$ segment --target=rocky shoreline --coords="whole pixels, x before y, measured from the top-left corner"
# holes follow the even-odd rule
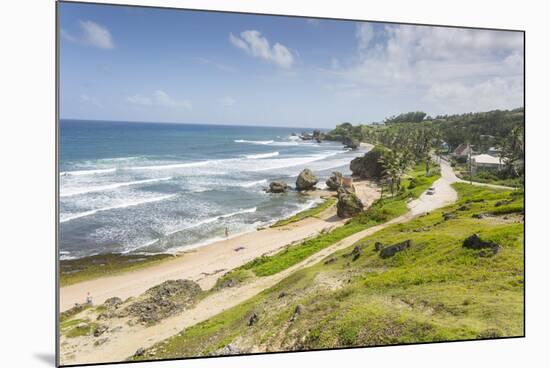
[[[138,253],[134,254],[112,253],[106,253],[73,259],[60,260],[60,285],[64,286],[96,278],[118,274],[157,264],[159,262],[172,259],[186,253],[186,250],[179,252],[150,254]],[[326,190],[319,189],[316,185],[319,183],[319,179],[311,169],[305,167],[297,176],[293,187],[284,181],[273,181],[264,189],[266,193],[275,194],[281,194],[286,193],[290,190],[294,190],[304,194],[313,196],[332,195],[337,198],[337,215],[341,218],[350,218],[363,210],[363,205],[354,193],[353,184],[349,187],[344,187],[344,177],[342,173],[335,171],[326,181]],[[364,157],[357,157],[349,163],[354,175],[354,162]],[[362,143],[356,146],[371,149],[372,145]],[[310,137],[322,137],[321,133],[314,131]],[[286,218],[274,219],[274,223],[279,222],[294,216],[293,215]],[[346,141],[342,144],[347,147]]]

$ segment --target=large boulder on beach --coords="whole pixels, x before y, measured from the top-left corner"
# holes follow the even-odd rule
[[[129,316],[137,318],[137,321],[144,324],[152,324],[177,313],[185,309],[196,302],[203,291],[195,281],[180,279],[178,280],[168,280],[160,284],[149,289],[134,302],[118,314],[121,317]]]
[[[275,181],[270,183],[269,188],[267,191],[269,193],[285,193],[288,189],[288,185],[286,182],[282,181]]]
[[[350,164],[350,169],[354,176],[358,176],[362,178],[375,179],[380,179],[383,175],[384,170],[382,164],[380,163],[380,159],[388,149],[378,146],[376,146],[362,157],[358,157],[353,159]]]
[[[313,173],[311,170],[306,168],[299,174],[296,180],[296,189],[300,191],[305,190],[309,190],[314,189],[315,185],[318,183],[318,179]]]
[[[358,149],[360,145],[360,141],[355,138],[354,138],[347,136],[343,138],[342,142],[345,147],[354,150]]]
[[[327,189],[331,190],[336,191],[342,186],[343,180],[343,176],[341,172],[336,172],[331,173],[333,174],[326,180]]]
[[[353,193],[347,191],[343,191],[339,193],[337,205],[337,213],[338,217],[343,218],[347,218],[352,217],[362,212],[364,207],[360,199]]]

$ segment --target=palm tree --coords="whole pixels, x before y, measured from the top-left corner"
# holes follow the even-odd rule
[[[506,167],[506,171],[508,175],[519,176],[516,167],[515,163],[523,158],[524,150],[524,134],[523,127],[520,125],[514,127],[501,143],[500,145],[501,151],[501,158],[504,162]]]
[[[398,192],[401,188],[401,179],[410,166],[413,161],[411,155],[408,151],[404,151],[390,150],[384,155],[380,157],[379,161],[384,169],[384,175],[389,179],[390,183],[390,190],[393,197],[394,194],[394,187]]]

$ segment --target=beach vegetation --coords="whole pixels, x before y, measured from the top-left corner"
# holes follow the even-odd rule
[[[107,253],[86,257],[60,261],[60,283],[61,287],[92,279],[120,274],[125,272],[134,271],[145,267],[150,266],[175,256],[168,254],[145,255],[139,254],[127,254]]]
[[[227,346],[242,353],[257,351],[288,351],[360,346],[369,346],[524,336],[524,316],[523,221],[499,215],[488,217],[481,216],[503,206],[523,204],[523,193],[457,183],[453,185],[459,194],[459,200],[452,205],[415,218],[409,222],[392,225],[328,256],[321,262],[294,272],[270,288],[247,300],[183,331],[157,344],[136,359],[161,359],[221,354]],[[487,254],[485,250],[464,248],[463,241],[474,234],[499,246],[498,252]],[[382,258],[376,244],[386,247],[409,239],[411,246],[389,258]],[[257,316],[253,325],[249,323],[252,312]],[[447,221],[443,215],[453,213]],[[358,248],[357,257],[350,257]],[[152,349],[156,355],[148,355]]]
[[[306,218],[313,217],[317,217],[326,210],[331,207],[336,203],[336,197],[327,197],[320,203],[319,203],[313,207],[302,211],[288,218],[280,220],[269,226],[273,228],[284,226],[296,222],[300,221]]]
[[[436,172],[428,176],[417,168],[409,173],[411,179],[406,181],[414,180],[415,186],[409,190],[408,183],[403,185],[399,194],[393,197],[383,197],[375,201],[372,206],[362,213],[347,222],[344,226],[338,227],[329,232],[320,234],[297,244],[290,245],[273,255],[266,255],[256,258],[242,266],[238,269],[250,270],[257,276],[267,276],[275,274],[296,264],[317,252],[351,235],[368,228],[385,222],[407,212],[407,201],[417,197],[431,185],[440,175]]]

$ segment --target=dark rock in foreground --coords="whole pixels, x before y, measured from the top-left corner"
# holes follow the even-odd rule
[[[411,247],[412,243],[412,241],[411,240],[407,240],[400,243],[394,244],[394,245],[383,248],[380,252],[380,257],[384,258],[388,258],[393,256],[397,253],[407,249]]]
[[[316,184],[318,183],[318,179],[313,173],[311,170],[306,168],[299,174],[296,180],[296,190],[302,191],[303,190],[309,190],[314,189]]]
[[[466,238],[463,242],[463,247],[465,248],[477,250],[482,250],[479,255],[482,256],[489,256],[492,254],[497,254],[501,249],[500,245],[490,241],[485,241],[480,238],[478,234],[474,234]]]
[[[455,219],[457,218],[456,214],[452,213],[445,213],[442,215],[445,221],[452,220],[450,219]]]
[[[301,314],[304,307],[300,304],[296,305],[294,312],[290,320],[290,322],[294,322],[299,316]]]
[[[330,190],[334,190],[335,191],[339,189],[342,185],[343,181],[343,176],[341,172],[334,171],[336,172],[333,172],[331,177],[329,177],[326,181],[327,188]]]
[[[275,181],[270,183],[269,188],[267,191],[269,193],[284,193],[288,190],[288,186],[286,182],[282,181]]]
[[[347,218],[352,217],[362,212],[364,207],[360,199],[353,193],[345,191],[341,191],[338,196],[337,209],[337,213],[338,217],[343,218]]]
[[[360,246],[355,246],[351,253],[353,262],[354,261],[357,260],[361,255],[362,254],[362,250]]]
[[[257,323],[257,322],[259,319],[258,315],[254,312],[253,313],[250,317],[248,322],[248,326],[252,326]]]
[[[137,301],[131,304],[122,311],[118,313],[120,317],[129,316],[137,317],[138,321],[145,324],[150,324],[155,323],[184,309],[195,302],[202,290],[196,282],[189,280],[178,279],[180,280],[168,280],[158,285],[147,290],[144,295]]]
[[[98,337],[108,330],[108,326],[104,325],[100,325],[96,327],[93,332],[94,337]]]
[[[104,306],[107,308],[113,308],[115,309],[119,307],[123,302],[121,298],[117,297],[112,297],[106,300],[105,299]]]

